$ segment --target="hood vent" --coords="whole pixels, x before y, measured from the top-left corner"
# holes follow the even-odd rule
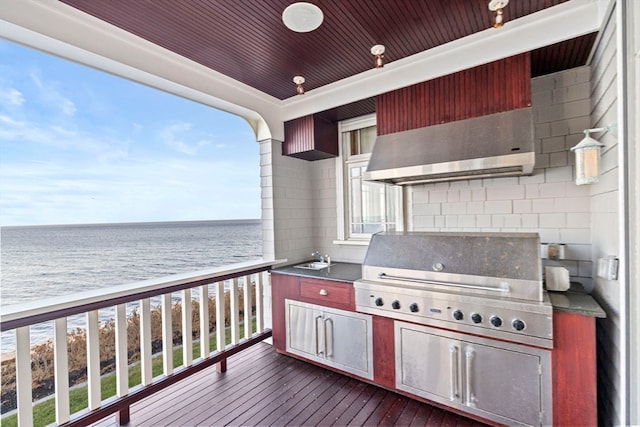
[[[364,179],[400,185],[492,177],[526,175],[532,173],[535,161],[535,154],[533,136],[533,121],[531,108],[525,108],[380,136],[376,140]]]

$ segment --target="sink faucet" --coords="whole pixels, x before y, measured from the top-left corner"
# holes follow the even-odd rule
[[[324,258],[321,254],[320,252],[316,251],[311,254],[312,257],[317,257],[318,261],[323,263],[324,261],[325,263]]]

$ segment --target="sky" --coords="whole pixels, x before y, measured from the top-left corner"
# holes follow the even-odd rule
[[[38,51],[0,40],[0,226],[233,219],[260,218],[259,146],[250,127],[242,118],[53,56]]]

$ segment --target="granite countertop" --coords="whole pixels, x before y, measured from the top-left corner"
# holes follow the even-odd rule
[[[600,306],[590,294],[588,294],[580,284],[576,282],[571,282],[571,286],[569,290],[561,292],[553,291],[548,291],[549,298],[554,310],[593,317],[605,318],[606,314]],[[351,283],[361,278],[362,274],[362,265],[358,263],[333,262],[330,267],[319,270],[314,270],[297,268],[292,265],[273,269],[272,273],[327,280]]]
[[[556,291],[548,291],[549,298],[553,306],[554,310],[561,312],[565,312],[593,317],[606,318],[606,313],[592,296],[585,291],[581,284],[576,282],[572,282],[569,290],[560,292]]]
[[[352,283],[362,277],[362,265],[354,263],[332,262],[330,267],[319,270],[314,270],[297,268],[292,265],[278,268],[271,270],[272,273],[298,276],[303,277],[329,280]],[[300,262],[299,265],[305,262]]]

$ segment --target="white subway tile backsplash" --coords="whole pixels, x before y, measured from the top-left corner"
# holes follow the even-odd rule
[[[590,199],[587,197],[568,197],[564,198],[556,199],[556,208],[563,212],[572,213],[576,212],[580,213],[588,213],[590,210]]]
[[[593,262],[589,260],[590,261],[578,261],[578,276],[587,277],[592,277],[594,268],[593,267]]]
[[[540,213],[539,216],[539,224],[540,228],[563,228],[567,226],[566,217],[566,213]]]
[[[540,241],[543,242],[560,242],[560,230],[558,229],[554,229],[548,228],[550,229],[538,229],[534,232],[538,232],[540,236]]]
[[[476,226],[480,228],[486,228],[491,227],[491,215],[486,214],[482,214],[480,215],[476,215]]]
[[[432,203],[443,203],[447,202],[448,198],[448,191],[446,190],[435,190],[430,192],[429,197],[429,202]]]
[[[485,213],[494,214],[503,214],[512,213],[512,202],[508,200],[502,201],[484,201],[484,209]]]
[[[542,153],[546,153],[563,152],[565,151],[565,140],[564,136],[556,136],[558,137],[553,137],[542,139]]]
[[[540,167],[536,163],[536,166],[531,175],[527,175],[519,177],[519,181],[520,185],[527,184],[539,183],[543,183],[545,178],[544,169]]]
[[[550,123],[551,132],[551,136],[562,136],[567,135],[571,132],[570,131],[568,123],[564,120],[555,120]]]
[[[589,82],[585,82],[556,89],[552,91],[552,103],[556,104],[574,101],[579,100],[590,99],[591,86]]]
[[[537,199],[532,200],[532,213],[552,213],[556,212],[555,205],[555,199],[551,198],[543,198]]]
[[[460,198],[460,196],[459,189],[449,189],[447,192],[447,200],[449,203],[454,202],[458,202]]]
[[[434,226],[439,229],[441,229],[445,227],[445,216],[439,215],[440,216],[435,216],[434,220],[435,222]]]
[[[525,228],[538,228],[539,226],[539,215],[537,214],[523,214],[521,215],[522,221],[522,227]]]
[[[468,202],[472,200],[472,190],[467,188],[463,189],[460,189],[459,194],[459,201],[464,202]]]
[[[549,165],[550,167],[554,167],[565,166],[569,164],[568,159],[569,154],[567,151],[557,152],[549,154]]]
[[[582,228],[568,228],[560,230],[560,241],[564,243],[581,244],[589,244],[591,240],[590,229]]]
[[[551,127],[550,123],[546,122],[548,123],[543,123],[535,124],[534,127],[534,138],[539,139],[549,137],[551,136]]]
[[[430,204],[418,204],[414,205],[413,210],[414,215],[418,216],[429,215],[438,215],[442,214],[441,209],[442,204],[436,203]]]
[[[551,183],[540,184],[538,187],[538,196],[542,198],[557,198],[566,196],[566,182],[555,182]]]
[[[467,213],[476,215],[484,213],[484,203],[482,202],[467,202]]]
[[[495,186],[487,187],[487,200],[506,200],[523,199],[525,195],[524,187],[520,185],[501,185],[499,186]]]
[[[521,228],[522,226],[522,215],[516,214],[512,214],[514,215],[505,215],[504,218],[504,222],[503,227],[511,228],[515,229],[514,231]]]
[[[525,200],[514,200],[513,203],[513,212],[516,213],[528,213],[532,212],[532,201],[527,199],[523,199]]]
[[[459,215],[458,218],[458,226],[461,227],[471,228],[476,227],[476,216],[474,215]]]
[[[545,168],[549,167],[550,161],[549,154],[536,154],[535,157],[535,164],[537,168]]]
[[[563,167],[559,167],[547,168],[545,172],[545,178],[546,182],[562,182],[571,181],[573,178],[573,172],[571,166],[565,166]]]
[[[485,201],[486,199],[486,188],[482,187],[478,188],[474,188],[470,191],[472,191],[472,201]]]
[[[419,215],[414,217],[414,226],[416,229],[433,228],[435,225],[435,216],[431,215]]]
[[[459,215],[467,213],[467,203],[463,202],[456,203],[450,203],[442,204],[442,215],[449,215],[454,214]]]

